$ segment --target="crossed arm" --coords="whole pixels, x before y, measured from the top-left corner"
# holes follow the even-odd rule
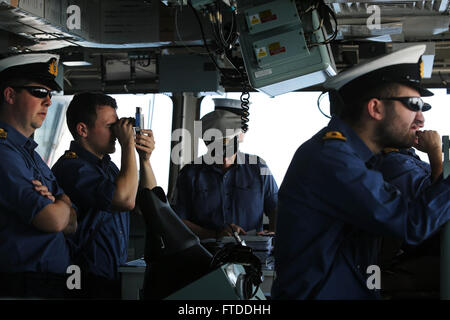
[[[36,214],[32,221],[33,225],[40,230],[46,232],[63,232],[66,234],[70,234],[75,232],[77,227],[77,216],[70,199],[67,195],[61,194],[55,197],[48,189],[47,187],[37,180],[32,180],[32,184],[34,185],[34,189],[42,195],[53,202],[49,204]]]

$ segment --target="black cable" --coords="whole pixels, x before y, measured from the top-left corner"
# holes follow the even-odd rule
[[[217,27],[219,35],[219,37],[222,49],[227,48],[227,43],[224,36],[223,29],[223,16],[220,4],[221,0],[216,0],[217,11],[216,16],[217,14]]]
[[[338,30],[338,24],[336,16],[333,10],[329,6],[325,4],[323,0],[313,0],[311,1],[305,1],[300,4],[301,8],[308,8],[303,10],[299,12],[300,17],[301,16],[307,13],[311,13],[311,22],[312,20],[313,10],[317,10],[318,15],[320,19],[320,24],[318,28],[313,30],[311,33],[312,34],[322,29],[325,24],[325,28],[327,31],[327,25],[332,31],[332,35],[323,41],[310,44],[310,47],[321,45],[325,45],[330,43],[337,38]],[[330,16],[334,21],[335,26],[333,29],[330,20]]]
[[[334,21],[335,25],[334,31],[331,37],[324,41],[323,44],[327,44],[334,40],[337,36],[338,32],[338,25],[337,18],[333,10],[328,6],[322,2],[321,3],[322,10],[323,8],[325,12],[323,13],[328,13],[328,15],[332,17]],[[326,20],[328,20],[327,18]]]
[[[231,24],[229,33],[226,39],[226,42],[228,46],[232,47],[233,43],[230,41],[234,39],[230,37],[233,35],[233,31],[234,31],[236,27],[235,24],[236,24],[235,19],[235,15],[234,10],[232,10],[231,15]],[[229,41],[231,42],[228,42]]]
[[[242,126],[242,130],[245,134],[248,130],[249,114],[249,101],[250,95],[247,84],[244,80],[242,84],[243,88],[242,93],[240,97],[242,111],[241,120]]]
[[[190,52],[201,55],[204,55],[208,53],[200,52],[194,50],[186,45],[186,41],[183,40],[181,36],[179,31],[178,20],[178,7],[176,7],[175,10],[175,18],[174,16],[175,24],[175,29],[177,36],[178,40],[180,40],[182,45]],[[180,5],[180,11],[181,13],[182,8]]]
[[[235,11],[233,11],[232,16],[232,21],[234,21],[234,24],[233,22],[232,26],[230,33],[231,32],[230,36],[233,36],[230,41],[229,40],[230,49],[235,45],[238,39],[239,35],[237,31],[237,23],[235,15]]]
[[[446,88],[448,88],[448,83],[443,77],[441,73],[441,71],[439,71],[438,74],[440,78],[441,82],[445,87]]]
[[[192,5],[190,1],[188,1],[188,4],[194,13],[194,14],[199,25],[202,37],[203,43],[204,41],[204,46],[206,49],[211,60],[214,64],[217,69],[225,79],[231,80],[236,79],[230,77],[224,73],[223,69],[220,68],[214,57],[212,52],[209,47],[207,43],[206,38],[202,24],[199,16],[196,10]],[[233,65],[233,67],[237,70],[240,75],[241,78],[243,76],[242,75],[240,71]]]
[[[229,50],[226,47],[225,54],[235,70],[239,73],[241,81],[242,89],[242,93],[240,98],[241,102],[242,112],[241,118],[242,122],[242,129],[244,133],[248,131],[249,113],[249,99],[250,97],[248,80],[240,70],[231,62],[232,60],[228,55]],[[206,38],[201,21],[196,9],[192,6],[191,1],[188,1],[188,5],[193,11],[200,28],[201,33],[203,42],[206,49],[210,58],[216,67],[223,77],[229,80],[232,80],[232,78],[228,77],[219,66],[214,57],[207,43]],[[233,44],[236,39],[233,39]]]
[[[219,33],[218,27],[216,24],[216,17],[214,13],[214,12],[208,10],[208,12],[210,16],[209,21],[210,19],[211,27],[213,32],[213,36],[216,44],[220,43],[220,38],[218,33]]]
[[[243,265],[245,272],[243,283],[243,299],[250,299],[255,296],[262,282],[262,273],[261,262],[253,253],[252,248],[239,244],[227,243],[213,255],[210,266],[216,268],[227,263],[239,264]],[[255,290],[251,290],[253,286],[255,286]]]
[[[319,95],[319,96],[317,100],[317,105],[319,110],[322,114],[323,115],[328,118],[331,119],[331,116],[326,115],[322,110],[320,106],[321,97],[326,93],[328,92],[324,91]]]
[[[205,35],[201,21],[195,8],[192,6],[191,1],[188,1],[188,4],[194,13],[195,16],[198,22],[200,29],[205,48],[206,48],[210,58],[216,67],[219,72],[220,72],[226,77],[222,72],[221,68],[220,68],[215,59],[207,43]]]

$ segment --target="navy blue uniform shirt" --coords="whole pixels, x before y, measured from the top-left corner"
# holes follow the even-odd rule
[[[52,201],[35,190],[31,180],[39,180],[55,196],[63,194],[63,190],[59,187],[53,174],[35,150],[37,143],[32,139],[24,136],[12,127],[0,121],[0,127],[5,131],[6,137],[0,137],[0,272],[47,272],[65,274],[70,261],[69,249],[62,232],[52,233],[41,231],[32,225],[33,218]]]
[[[280,188],[275,247],[275,265],[277,276],[274,281],[271,296],[275,299],[371,299],[380,297],[377,290],[368,288],[367,281],[373,272],[368,272],[368,267],[377,264],[378,236],[388,235],[396,237],[410,244],[417,244],[431,234],[450,218],[450,178],[443,180],[427,189],[420,197],[411,202],[394,186],[385,182],[381,173],[368,168],[366,164],[373,154],[354,131],[335,116],[327,126],[300,147],[295,154]],[[323,139],[327,132],[338,131],[346,138]]]
[[[87,266],[90,272],[96,275],[110,279],[118,280],[118,267],[125,263],[127,259],[129,232],[129,212],[117,212],[110,209],[115,188],[114,181],[120,171],[107,154],[101,160],[75,142],[71,141],[70,150],[75,156],[67,156],[67,152],[56,162],[52,169],[59,183],[79,209],[78,220],[78,229],[74,239],[75,243],[81,248],[88,240],[90,235],[99,223],[101,224],[91,244],[84,250]]]
[[[186,219],[205,228],[216,230],[221,230],[227,225],[232,223],[240,226],[246,231],[254,230],[261,231],[263,226],[263,212],[271,212],[276,208],[278,187],[269,169],[260,158],[239,152],[235,164],[225,172],[215,165],[201,164],[188,164],[183,167],[177,180],[176,201],[173,206],[175,211],[182,219]]]
[[[374,168],[375,169],[381,171],[385,180],[396,186],[406,195],[410,198],[416,198],[424,190],[432,184],[431,177],[431,169],[429,164],[421,160],[419,156],[415,152],[413,148],[408,149],[392,149],[379,155],[380,158]]]

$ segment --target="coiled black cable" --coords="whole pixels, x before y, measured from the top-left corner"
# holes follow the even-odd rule
[[[243,89],[240,98],[242,110],[241,120],[242,122],[242,130],[244,133],[248,131],[249,114],[249,102],[250,94],[246,83],[244,80],[243,85]]]

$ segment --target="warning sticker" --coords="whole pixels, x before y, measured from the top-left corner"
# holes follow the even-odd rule
[[[260,58],[266,57],[267,55],[267,49],[264,47],[260,47],[262,48],[255,48],[256,57],[259,59]]]
[[[250,18],[250,24],[251,26],[261,23],[259,15],[251,15]]]
[[[261,12],[260,11],[259,16],[262,24],[263,23],[264,23],[272,21],[277,19],[277,16],[274,14],[273,14],[271,10],[266,10]]]
[[[269,44],[269,52],[271,56],[282,53],[286,52],[286,48],[282,46],[281,46],[280,42],[274,42],[276,43]]]

